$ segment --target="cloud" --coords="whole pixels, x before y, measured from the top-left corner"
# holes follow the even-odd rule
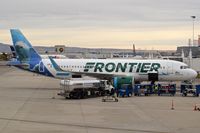
[[[191,20],[190,15],[197,15],[197,22],[199,21],[200,13],[199,4],[200,6],[200,1],[198,0],[152,0],[139,0],[141,1],[130,0],[72,0],[11,0],[1,1],[0,16],[0,29],[5,30],[15,27],[26,30],[31,31],[36,30],[53,32],[50,34],[53,34],[55,29],[65,30],[69,32],[73,31],[77,33],[76,37],[81,38],[81,30],[85,30],[90,33],[98,33],[100,28],[106,31],[117,31],[121,31],[122,36],[129,35],[123,31],[135,32],[131,36],[136,36],[142,34],[148,37],[150,32],[159,32],[163,33],[167,28],[172,29],[171,32],[179,30],[184,34],[189,34],[189,28],[191,28]],[[167,36],[167,34],[173,34],[166,31],[164,40],[169,39],[176,40],[171,42],[177,43],[177,40],[181,41],[183,38],[180,32],[175,32],[181,35],[176,35],[177,38],[173,38],[172,36]],[[164,45],[163,37],[158,36],[157,38],[153,37],[154,40]],[[66,31],[65,35],[61,35],[62,32],[55,32],[54,38],[59,38],[56,36],[66,36]],[[146,45],[145,39],[141,38],[139,42],[142,44]],[[112,42],[112,40],[105,42],[106,44]],[[48,40],[48,37],[43,39]],[[197,29],[196,32],[200,32]],[[121,38],[122,41],[125,38]],[[128,42],[125,39],[124,42]],[[66,38],[61,38],[62,40]],[[95,39],[98,41],[98,38]]]

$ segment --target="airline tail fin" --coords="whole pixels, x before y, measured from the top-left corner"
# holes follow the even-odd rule
[[[14,48],[16,52],[17,58],[20,61],[25,61],[25,62],[38,59],[42,59],[41,58],[38,53],[34,50],[30,43],[21,32],[20,30],[16,29],[12,29],[10,30],[11,34]]]

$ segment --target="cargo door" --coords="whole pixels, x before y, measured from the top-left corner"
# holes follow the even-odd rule
[[[151,81],[158,81],[158,73],[159,72],[156,71],[148,73],[148,80]]]

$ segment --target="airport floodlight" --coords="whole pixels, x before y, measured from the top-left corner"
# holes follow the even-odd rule
[[[192,20],[193,28],[193,47],[194,45],[194,23],[196,16],[191,16]]]

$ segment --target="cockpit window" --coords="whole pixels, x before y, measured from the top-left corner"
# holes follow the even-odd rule
[[[180,69],[186,69],[190,67],[187,66],[180,66]]]

